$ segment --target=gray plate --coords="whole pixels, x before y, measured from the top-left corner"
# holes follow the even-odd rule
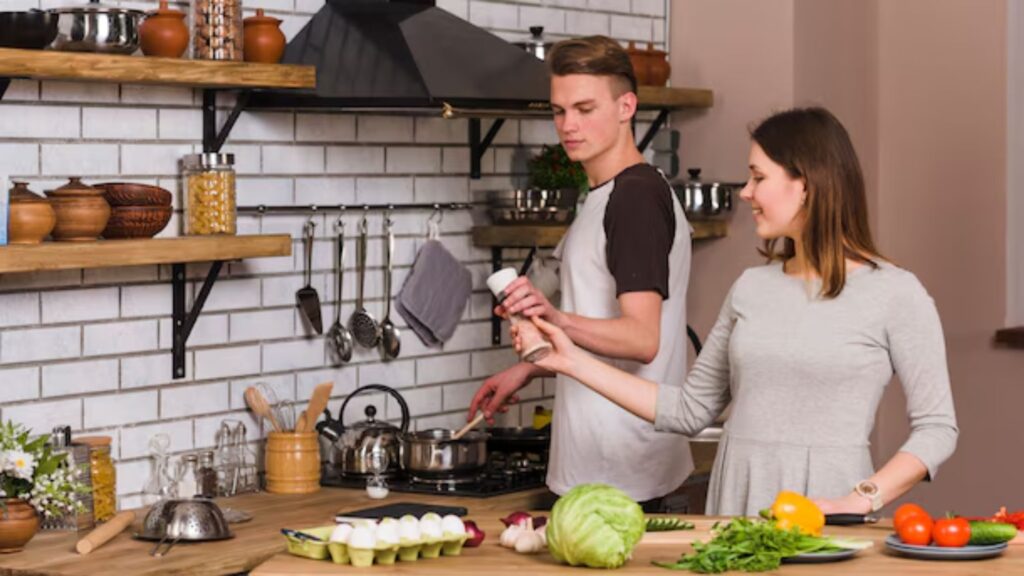
[[[971,545],[955,548],[947,548],[931,545],[927,546],[911,545],[903,543],[896,534],[890,534],[884,542],[887,547],[899,553],[913,558],[939,560],[974,560],[994,557],[999,555],[1008,547],[1008,543],[1004,543],[989,545]]]
[[[855,549],[845,549],[840,551],[809,553],[783,558],[781,563],[823,563],[840,561],[851,558],[861,550]]]

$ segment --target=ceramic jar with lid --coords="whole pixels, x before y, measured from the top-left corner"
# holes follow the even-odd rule
[[[243,52],[245,61],[274,64],[280,61],[285,49],[286,39],[284,34],[280,29],[281,20],[276,18],[264,15],[264,9],[256,9],[256,15],[244,19],[244,39]]]
[[[650,85],[655,86],[665,86],[670,75],[671,67],[667,59],[667,53],[662,50],[655,50],[652,43],[648,43],[647,54],[647,79]]]
[[[53,208],[48,200],[32,192],[28,187],[27,183],[15,181],[10,191],[10,205],[8,237],[9,244],[38,244],[49,235],[54,228],[57,219]]]
[[[647,85],[649,82],[648,78],[649,74],[648,55],[647,51],[637,48],[634,41],[630,41],[626,50],[634,70],[634,74],[638,85]]]
[[[52,233],[54,240],[61,241],[89,241],[96,240],[104,229],[109,219],[111,210],[102,190],[84,184],[79,177],[72,177],[67,184],[56,189],[46,192],[56,213],[57,221]]]
[[[168,8],[168,0],[160,0],[160,4],[157,10],[149,12],[139,31],[141,48],[144,55],[161,57],[180,58],[188,47],[189,39],[189,30],[185,23],[185,12]]]

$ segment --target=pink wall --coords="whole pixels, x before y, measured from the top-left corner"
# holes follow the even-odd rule
[[[905,0],[897,3],[874,0],[776,0],[687,0],[673,3],[671,34],[674,85],[714,88],[716,107],[700,116],[678,115],[674,123],[684,136],[681,153],[686,165],[699,164],[728,179],[743,173],[748,145],[745,126],[777,108],[818,103],[832,109],[849,128],[866,172],[874,233],[883,253],[917,274],[935,299],[944,324],[950,370],[961,429],[960,447],[934,483],[917,488],[909,497],[937,511],[951,509],[970,514],[988,513],[1003,505],[1024,508],[1017,485],[1024,463],[1002,447],[1013,441],[1018,408],[1024,405],[1024,352],[995,349],[990,340],[1005,317],[1006,95],[1006,9],[1004,0]],[[691,321],[700,334],[706,334],[728,287],[743,268],[758,263],[748,209],[741,203],[732,218],[729,238],[699,244],[695,250],[690,307]],[[893,385],[880,410],[874,440],[876,463],[883,463],[905,440],[907,432],[902,393]]]

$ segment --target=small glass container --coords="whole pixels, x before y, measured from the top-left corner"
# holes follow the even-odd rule
[[[242,0],[193,0],[193,59],[243,61],[244,37]]]
[[[197,480],[198,486],[198,492],[204,497],[209,498],[213,498],[217,496],[217,473],[214,462],[214,451],[205,451],[200,454]]]
[[[183,160],[183,171],[187,201],[186,235],[236,235],[236,196],[234,162],[234,154],[205,153],[188,155]]]
[[[186,499],[193,499],[199,492],[199,482],[198,457],[194,454],[188,454],[181,457],[177,464],[175,476],[177,482],[179,498]]]
[[[90,471],[93,505],[93,514],[95,522],[103,522],[113,517],[116,511],[116,472],[111,455],[111,436],[89,436],[76,438],[76,443],[87,445],[89,449]]]
[[[76,480],[88,486],[90,482],[90,452],[88,446],[71,442],[71,431],[70,426],[54,426],[51,436],[50,444],[54,454],[65,454],[63,465],[72,470]],[[67,512],[60,516],[41,518],[41,530],[86,530],[94,527],[92,495],[90,490],[76,495],[76,499],[82,506],[81,510]]]

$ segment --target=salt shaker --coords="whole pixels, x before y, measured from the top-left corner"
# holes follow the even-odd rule
[[[518,314],[512,314],[509,321],[517,327],[522,346],[520,354],[521,359],[527,362],[535,362],[544,358],[552,351],[553,347],[551,343],[547,341],[537,327],[529,320]],[[486,282],[488,287],[492,292],[499,303],[503,302],[507,296],[505,290],[519,275],[514,268],[509,267],[494,273],[488,277]]]

